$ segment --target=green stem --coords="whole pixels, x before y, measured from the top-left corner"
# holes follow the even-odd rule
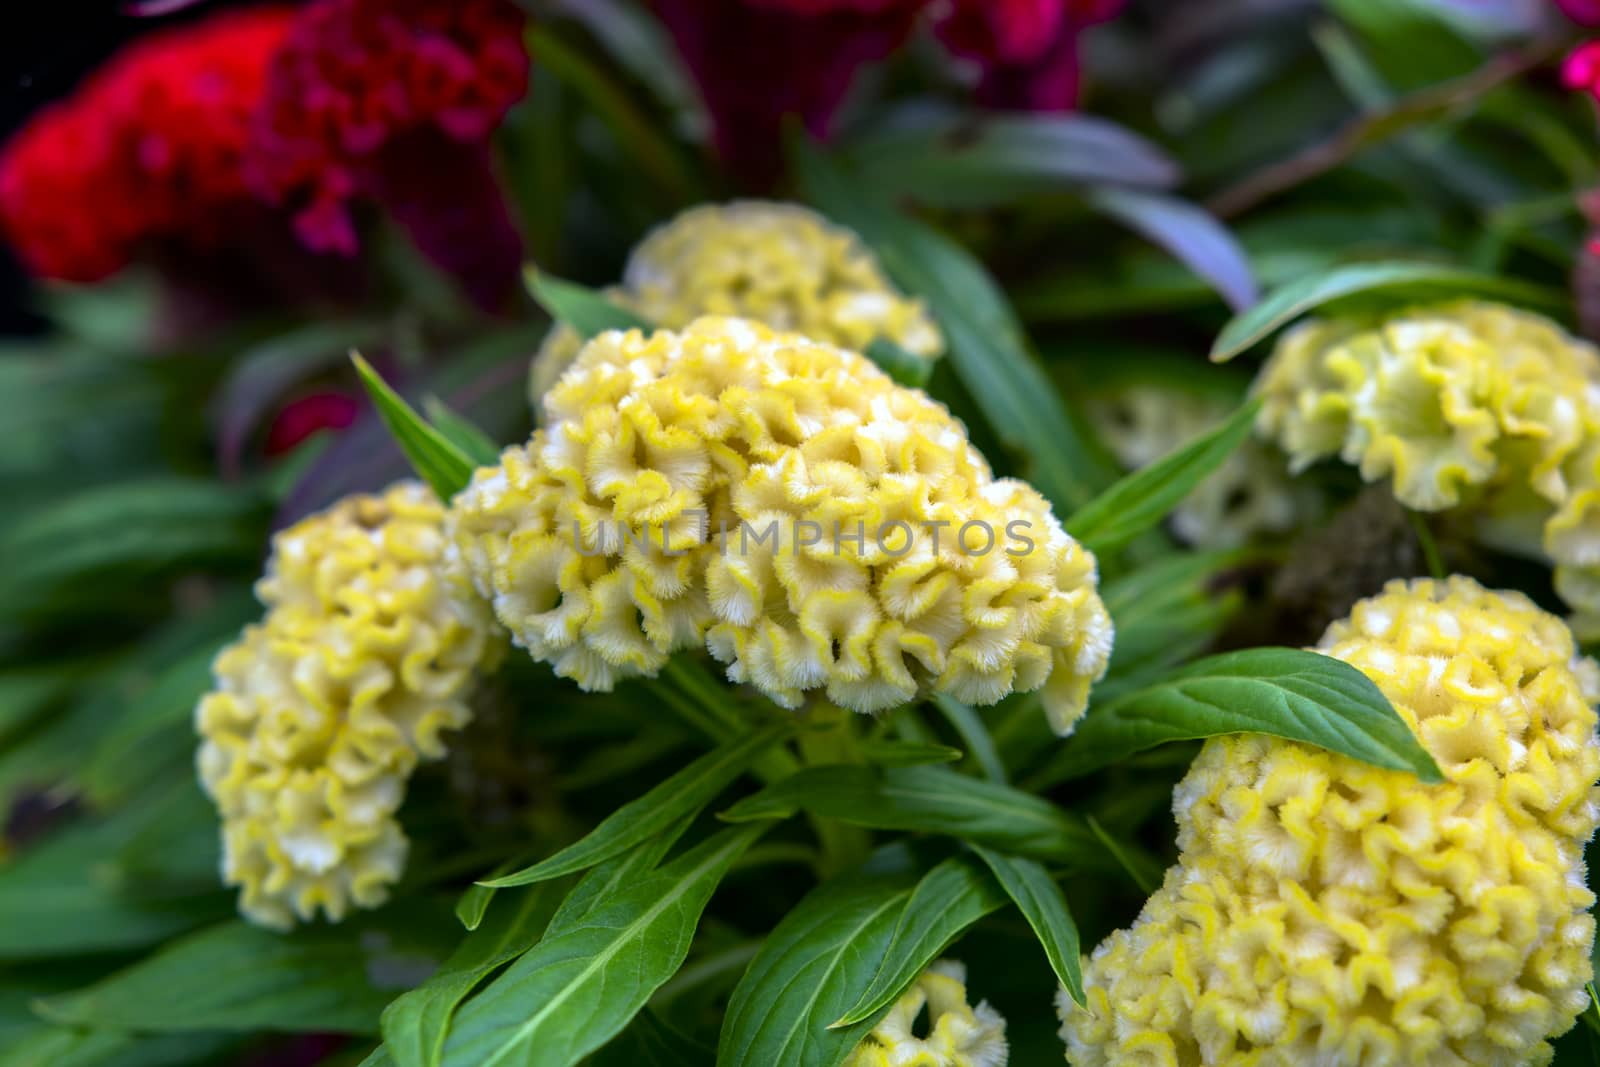
[[[1436,540],[1424,516],[1417,512],[1408,509],[1407,514],[1421,550],[1430,575],[1435,579],[1442,580],[1447,576],[1442,555]]]
[[[818,702],[807,712],[807,721],[798,739],[802,762],[809,766],[862,763],[853,714],[826,702]],[[823,849],[818,871],[825,879],[864,862],[872,848],[871,833],[865,829],[836,819],[807,815]]]

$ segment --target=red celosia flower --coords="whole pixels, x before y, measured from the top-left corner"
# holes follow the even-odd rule
[[[1562,66],[1562,81],[1570,89],[1586,91],[1600,98],[1600,41],[1591,41],[1580,46],[1569,55]]]
[[[229,214],[249,197],[242,162],[252,114],[260,98],[267,63],[285,35],[292,12],[282,7],[218,15],[199,24],[157,32],[124,49],[67,99],[41,112],[0,154],[0,226],[31,270],[43,276],[79,281],[94,281],[124,266],[145,244],[162,241],[212,246],[227,235]]]
[[[905,40],[926,0],[656,0],[656,6],[695,78],[713,120],[717,151],[742,175],[760,185],[774,176],[781,161],[781,133],[785,118],[797,117],[812,134],[824,138],[860,67],[887,55]]]
[[[273,67],[252,155],[262,187],[274,200],[295,206],[297,231],[310,248],[353,253],[358,244],[349,204],[361,196],[383,198],[387,190],[401,185],[414,212],[431,174],[444,175],[451,166],[487,166],[481,147],[526,89],[529,59],[522,42],[523,14],[508,0],[319,0],[303,10]],[[496,197],[484,225],[501,231],[510,229],[503,203]],[[475,205],[445,204],[441,193],[437,207],[457,213]],[[504,239],[486,235],[484,239],[505,247]]]
[[[953,53],[977,61],[983,69],[979,98],[990,105],[1038,110],[1066,110],[1076,105],[1079,88],[1078,34],[1085,28],[1116,16],[1126,0],[955,0],[937,26],[937,33]]]
[[[305,396],[286,405],[274,420],[269,430],[264,450],[266,455],[274,456],[286,453],[319,431],[345,429],[353,423],[358,412],[358,404],[354,398],[344,393],[329,392]]]
[[[1600,25],[1600,0],[1556,0],[1557,6],[1572,20],[1582,25]]]

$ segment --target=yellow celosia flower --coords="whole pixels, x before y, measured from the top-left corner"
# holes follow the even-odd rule
[[[1095,559],[1064,532],[1039,493],[1019,481],[995,480],[956,419],[923,393],[899,386],[862,356],[743,320],[704,318],[680,333],[609,332],[592,342],[545,400],[545,426],[526,446],[507,449],[498,467],[481,470],[452,506],[458,548],[475,582],[519,645],[586,689],[609,689],[618,679],[656,673],[674,651],[704,644],[736,681],[750,683],[787,708],[819,688],[841,706],[868,713],[897,706],[932,688],[972,703],[992,703],[1010,692],[1040,690],[1056,729],[1069,731],[1108,660],[1113,630],[1096,590]]]
[[[1187,543],[1210,548],[1232,548],[1293,529],[1317,510],[1313,496],[1286,477],[1282,456],[1259,442],[1247,441],[1216,471],[1192,491],[1170,516],[1172,531]],[[1135,470],[1156,461],[1205,432],[1215,429],[1232,411],[1235,403],[1226,395],[1148,382],[1135,382],[1092,397],[1084,407],[1098,434],[1124,469]]]
[[[1348,1067],[1511,1067],[1550,1061],[1549,1039],[1569,1029],[1585,1006],[1594,933],[1593,894],[1585,887],[1584,849],[1596,827],[1600,754],[1593,703],[1600,695],[1600,669],[1577,655],[1568,628],[1519,593],[1495,593],[1461,577],[1394,583],[1331,627],[1318,647],[1369,675],[1415,731],[1448,780],[1436,786],[1307,746],[1254,734],[1212,739],[1174,793],[1181,856],[1131,929],[1116,932],[1095,950],[1085,970],[1086,1010],[1060,998],[1069,1061],[1077,1067],[1104,1065],[1344,1065]]]
[[[444,509],[424,486],[404,482],[380,496],[355,496],[276,535],[272,557],[256,591],[268,613],[214,660],[215,687],[197,707],[199,777],[223,818],[224,880],[242,888],[240,909],[250,920],[281,928],[321,911],[336,921],[352,906],[375,907],[402,872],[408,844],[394,816],[416,763],[444,755],[443,732],[466,724],[476,671],[497,653],[491,615],[460,580],[445,573]]]
[[[1005,1019],[984,1001],[974,1007],[968,1005],[965,967],[957,961],[940,960],[929,967],[852,1052],[842,1067],[1005,1067],[1009,1058]]]
[[[608,297],[659,327],[679,330],[702,316],[746,317],[776,329],[861,352],[875,339],[887,338],[914,355],[935,359],[944,351],[943,337],[922,303],[902,295],[891,283],[872,254],[855,235],[798,204],[755,201],[693,207],[651,233],[631,254],[621,287],[608,291]],[[535,404],[575,357],[582,343],[572,329],[558,325],[548,336],[533,364],[530,386]]]
[[[1545,554],[1557,565],[1557,584],[1574,607],[1600,614],[1600,351],[1540,316],[1491,303],[1465,301],[1396,313],[1377,321],[1313,321],[1287,334],[1266,366],[1258,385],[1266,401],[1259,427],[1288,450],[1295,470],[1335,454],[1357,467],[1368,481],[1392,478],[1396,496],[1405,506],[1424,511],[1468,507],[1485,541],[1508,550]]]

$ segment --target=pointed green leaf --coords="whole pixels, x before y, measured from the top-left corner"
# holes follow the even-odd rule
[[[1075,1003],[1082,1005],[1085,1001],[1082,981],[1079,934],[1063,893],[1042,865],[1030,859],[1003,854],[980,846],[973,846],[974,850],[988,866],[1006,893],[1019,909],[1039,940],[1056,975]]]
[[[731,866],[762,832],[758,826],[720,832],[652,875],[629,883],[568,925],[549,929],[545,938],[459,1011],[444,1049],[443,1064],[473,1067],[537,1063],[544,1067],[568,1067],[607,1042],[641,1010],[652,993],[681,967],[708,899]]]
[[[1163,520],[1191,491],[1223,465],[1249,435],[1261,403],[1259,399],[1246,403],[1218,427],[1199,436],[1143,469],[1128,475],[1069,518],[1065,528],[1085,546],[1098,553],[1108,553],[1122,547]]]
[[[1115,481],[1116,471],[1092,445],[1064,400],[1030,350],[1022,328],[995,281],[969,252],[937,231],[895,210],[859,181],[810,147],[797,151],[797,169],[808,198],[835,221],[854,230],[876,252],[891,275],[909,293],[923,299],[944,330],[949,348],[948,360],[1001,441],[1026,461],[1029,480],[1064,513],[1083,506],[1101,489]]]
[[[686,818],[628,852],[613,858],[589,870],[562,901],[547,930],[548,935],[553,936],[581,922],[599,905],[609,900],[628,886],[654,871],[662,859],[692,823],[693,818]]]
[[[372,962],[359,929],[307,930],[290,937],[233,920],[169,944],[159,952],[83,990],[38,1001],[38,1012],[52,1021],[72,1025],[156,1032],[230,1030],[327,1031],[366,1034],[377,1032],[379,1016],[391,995],[375,987],[368,972]]]
[[[1350,264],[1301,278],[1275,290],[1253,307],[1234,317],[1216,338],[1209,357],[1218,363],[1235,357],[1311,311],[1353,297],[1401,302],[1471,296],[1499,299],[1561,314],[1568,302],[1563,292],[1526,283],[1433,263],[1390,261]]]
[[[1248,256],[1228,228],[1201,207],[1171,195],[1107,185],[1089,192],[1089,202],[1162,248],[1212,286],[1233,311],[1240,311],[1254,304],[1260,296]]]
[[[860,998],[884,956],[917,882],[912,874],[862,871],[839,877],[814,890],[773,929],[732,995],[722,1024],[717,1067],[837,1067],[875,1023],[873,1019],[834,1031],[828,1025]]]
[[[788,733],[785,727],[776,725],[754,731],[697,759],[636,800],[621,806],[584,838],[547,859],[515,873],[485,881],[482,886],[502,888],[529,884],[585,869],[621,853],[650,838],[683,819],[692,818],[751,765],[758,755]]]
[[[447,502],[470,483],[474,468],[472,460],[442,433],[425,422],[409,404],[395,392],[359,354],[352,352],[351,357],[362,383],[384,423],[417,473],[434,491],[441,501]]]
[[[1165,680],[1098,708],[1092,708],[1052,765],[1057,779],[1080,776],[1167,741],[1205,738],[1221,734],[1258,732],[1310,744],[1381,767],[1411,772],[1428,784],[1444,781],[1438,766],[1370,678],[1348,664],[1314,652],[1284,648],[1257,648],[1205,658],[1179,670]]]
[[[535,300],[555,319],[569,326],[585,340],[610,330],[642,330],[648,332],[654,329],[653,324],[613,302],[604,295],[586,287],[545,274],[530,266],[523,272],[526,287]]]
[[[862,741],[859,746],[860,753],[867,762],[883,766],[908,766],[951,763],[961,760],[965,755],[961,750],[941,744],[892,740]]]
[[[957,701],[945,694],[936,694],[932,701],[959,735],[978,766],[989,781],[1003,785],[1007,783],[1007,773],[994,741],[982,717],[970,707]]]
[[[493,466],[499,462],[501,448],[471,421],[456,413],[439,398],[431,394],[424,398],[424,410],[428,419],[437,431],[464,454],[476,466]]]
[[[449,1025],[460,1003],[494,970],[529,951],[539,940],[556,908],[559,896],[554,885],[542,884],[520,894],[506,894],[487,923],[468,935],[438,970],[422,984],[396,998],[381,1014],[381,1028],[388,1053],[397,1067],[435,1067],[440,1061]]]
[[[872,1020],[888,1009],[930,963],[934,962],[959,935],[984,916],[998,910],[1007,899],[995,877],[974,857],[962,854],[940,863],[920,881],[901,915],[876,973],[854,1005],[830,1025],[830,1030]]]
[[[828,765],[805,769],[734,805],[720,816],[733,822],[787,817],[798,810],[871,828],[947,835],[1037,857],[1094,866],[1107,859],[1102,848],[1083,823],[1041,798],[1004,786],[971,778],[944,767],[920,766],[880,769],[855,765]]]

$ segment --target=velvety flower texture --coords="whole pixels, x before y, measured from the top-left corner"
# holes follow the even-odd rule
[[[655,675],[674,651],[704,644],[736,681],[751,684],[784,707],[796,707],[815,689],[847,709],[869,712],[895,707],[930,689],[984,705],[1015,691],[1043,690],[1043,703],[1058,731],[1069,732],[1108,659],[1113,629],[1096,591],[1095,559],[1065,533],[1038,492],[1018,481],[994,479],[957,420],[922,392],[902,387],[859,355],[740,319],[699,319],[682,332],[610,332],[593,340],[545,399],[545,425],[526,446],[507,449],[499,466],[480,470],[451,507],[458,549],[479,590],[520,645],[587,690],[605,690],[624,677]]]
[[[801,205],[758,201],[694,207],[652,232],[631,254],[621,286],[607,295],[656,326],[677,330],[705,315],[745,317],[777,329],[860,352],[879,337],[891,340],[910,353],[931,359],[943,353],[943,337],[922,303],[901,294],[887,278],[877,260],[855,235]],[[530,388],[536,402],[574,359],[582,342],[572,329],[560,325],[551,332],[534,363]]]
[[[1187,543],[1208,548],[1231,548],[1290,531],[1317,512],[1315,494],[1295,484],[1285,473],[1282,455],[1262,443],[1248,441],[1239,448],[1172,511],[1169,520],[1173,532]],[[1098,435],[1122,466],[1132,471],[1154,462],[1200,435],[1214,429],[1232,413],[1236,401],[1228,395],[1151,382],[1131,382],[1086,398],[1085,410]]]
[[[1361,669],[1385,692],[1448,779],[1437,786],[1307,746],[1254,734],[1211,739],[1174,794],[1181,855],[1132,928],[1114,933],[1095,950],[1084,972],[1087,1009],[1060,998],[1068,1056],[1074,1066],[1207,1064],[1222,1067],[1334,1064],[1368,1067],[1514,1067],[1551,1061],[1549,1039],[1568,1030],[1587,1003],[1595,897],[1584,885],[1584,849],[1596,827],[1600,754],[1593,703],[1600,698],[1600,668],[1576,654],[1570,631],[1519,593],[1495,593],[1461,577],[1394,583],[1330,628],[1318,648]]]
[[[499,654],[489,610],[444,569],[443,508],[424,486],[403,482],[380,496],[355,496],[278,534],[265,576],[256,590],[268,613],[214,661],[215,687],[197,707],[199,777],[222,817],[224,880],[241,888],[240,911],[254,922],[281,928],[320,912],[337,921],[352,907],[377,907],[402,872],[408,844],[395,815],[417,762],[444,755],[444,732],[466,725],[476,674]]]
[[[939,37],[954,54],[977,61],[983,71],[978,91],[979,99],[990,106],[1044,111],[1069,110],[1077,105],[1080,89],[1079,36],[1084,29],[1117,16],[1126,0],[954,0],[936,27]]]
[[[1600,25],[1600,0],[1555,0],[1556,5],[1568,18],[1581,25],[1589,26]]]
[[[79,282],[95,282],[124,267],[149,246],[164,242],[208,248],[228,240],[233,213],[252,202],[243,165],[252,115],[261,98],[268,63],[287,33],[292,9],[271,7],[218,15],[196,24],[152,33],[125,48],[67,98],[43,110],[0,152],[0,229],[31,272],[43,277]]]
[[[965,967],[959,961],[941,960],[930,966],[853,1051],[842,1067],[1005,1067],[1009,1058],[1005,1019],[984,1001],[974,1007],[968,1004]]]
[[[316,0],[302,10],[272,69],[251,152],[258,182],[265,194],[294,208],[297,231],[310,248],[352,254],[359,243],[349,204],[366,196],[381,201],[408,228],[425,252],[461,275],[487,300],[514,275],[521,250],[489,166],[487,139],[526,90],[529,62],[522,40],[524,16],[511,0]]]
[[[1422,512],[1461,508],[1475,520],[1483,540],[1512,551],[1547,555],[1556,565],[1557,588],[1580,613],[1600,613],[1600,351],[1540,316],[1496,304],[1468,301],[1401,311],[1376,320],[1344,319],[1313,321],[1287,334],[1263,370],[1257,386],[1266,399],[1259,427],[1288,451],[1295,470],[1334,454],[1357,466],[1368,481],[1390,478],[1398,500]]]

